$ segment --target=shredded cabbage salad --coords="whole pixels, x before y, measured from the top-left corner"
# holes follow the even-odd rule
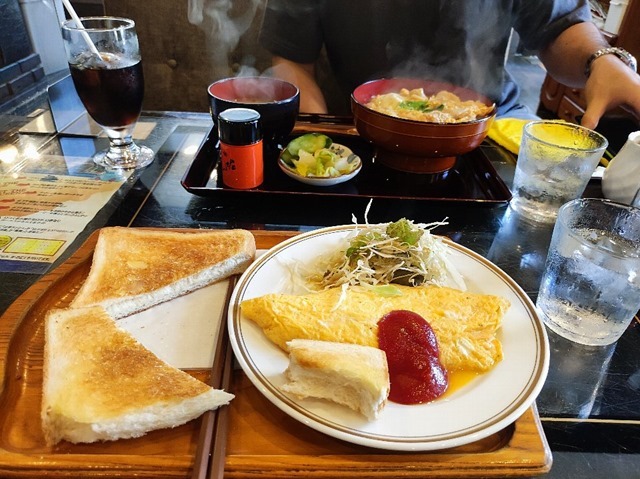
[[[398,284],[413,286],[428,284],[444,286],[449,285],[465,290],[465,281],[447,256],[448,248],[441,238],[430,233],[432,229],[447,224],[445,221],[426,224],[418,224],[404,218],[395,222],[374,225],[356,226],[354,232],[347,238],[345,247],[320,258],[307,280],[314,289],[326,289],[336,287],[361,286],[376,287],[383,294],[393,294],[392,289],[380,287],[387,285]]]

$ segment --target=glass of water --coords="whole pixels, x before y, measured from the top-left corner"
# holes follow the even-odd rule
[[[640,208],[640,187],[635,194],[635,195],[631,202],[631,206],[634,206]]]
[[[514,210],[531,219],[543,222],[553,222],[557,215],[558,210],[564,203],[581,196],[602,155],[608,144],[607,139],[598,133],[578,125],[562,121],[543,120],[530,122],[524,127],[513,184],[511,206]]]
[[[544,322],[553,331],[566,338],[579,343],[594,346],[608,345],[618,340],[640,308],[640,209],[602,199],[577,199],[569,202],[560,208],[554,229],[537,301],[537,306]]]

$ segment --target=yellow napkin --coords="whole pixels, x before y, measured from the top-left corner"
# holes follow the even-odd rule
[[[533,120],[529,119],[506,118],[495,119],[488,132],[488,137],[517,156],[518,153],[524,126]]]

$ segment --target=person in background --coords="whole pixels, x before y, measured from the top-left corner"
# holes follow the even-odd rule
[[[386,77],[416,77],[446,82],[476,90],[494,100],[498,108],[498,116],[534,118],[534,114],[518,103],[519,87],[504,68],[512,28],[516,31],[525,48],[537,54],[551,76],[565,85],[584,89],[587,105],[581,124],[594,129],[605,112],[621,105],[640,118],[640,77],[635,71],[635,59],[622,49],[612,49],[593,22],[587,0],[393,0],[268,0],[260,36],[260,43],[272,53],[274,75],[296,84],[301,90],[301,112],[328,113],[327,103],[316,78],[316,66],[323,48],[346,103],[353,88],[366,81]]]

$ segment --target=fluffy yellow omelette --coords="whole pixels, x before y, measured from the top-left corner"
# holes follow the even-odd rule
[[[394,310],[409,310],[421,315],[432,327],[437,337],[442,363],[449,371],[458,370],[486,372],[502,359],[502,346],[496,335],[505,313],[510,305],[507,300],[498,296],[472,293],[446,287],[432,286],[413,287],[397,286],[400,295],[383,296],[370,289],[359,287],[352,287],[343,292],[339,287],[305,295],[270,294],[243,301],[241,307],[243,315],[258,324],[269,339],[285,351],[287,341],[294,339],[310,339],[357,344],[378,347],[377,323],[385,314]]]

